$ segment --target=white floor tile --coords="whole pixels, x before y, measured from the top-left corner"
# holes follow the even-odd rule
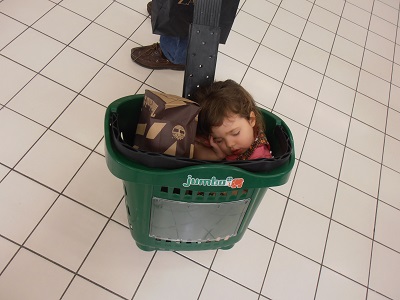
[[[37,75],[14,97],[8,105],[8,107],[29,118],[47,127],[51,125],[56,120],[71,101],[75,98],[77,94],[53,81],[40,75]]]
[[[400,257],[399,253],[387,248],[379,243],[374,243],[373,247],[372,258],[371,272],[370,279],[370,288],[392,299],[400,299],[400,290],[398,287],[398,282],[400,266]]]
[[[89,151],[81,146],[51,131],[47,131],[21,161],[16,165],[16,170],[23,173],[36,180],[58,191],[62,191],[75,173],[82,164],[89,154]]]
[[[273,108],[282,85],[282,83],[256,70],[249,68],[246,73],[241,84],[252,96],[256,102],[268,108]]]
[[[310,126],[312,129],[342,144],[345,144],[350,122],[350,117],[347,115],[319,101],[318,101],[315,108]]]
[[[130,36],[130,40],[131,40],[140,45],[146,46],[155,43],[159,42],[160,38],[160,36],[155,34],[151,34],[152,32],[151,18],[147,18],[139,28],[137,28],[135,32]],[[133,3],[137,3],[136,1],[134,2],[130,2]],[[121,0],[120,3],[122,3]]]
[[[103,127],[105,108],[98,104],[82,96],[78,96],[67,108],[51,127],[51,129],[85,146],[92,149],[99,143],[104,133]]]
[[[184,251],[178,252],[182,255],[202,265],[208,269],[211,265],[215,257],[217,250],[205,250],[203,251]]]
[[[339,176],[340,164],[342,160],[343,155],[344,147],[338,143],[314,131],[310,130],[308,134],[307,139],[305,143],[302,156],[302,160],[307,163],[316,168],[336,178]]]
[[[132,95],[136,93],[142,83],[126,75],[115,69],[105,66],[93,79],[85,88],[81,94],[105,106],[108,106],[112,102],[118,99],[128,95]],[[110,84],[111,81],[114,84]],[[134,63],[130,62],[132,64]]]
[[[335,34],[322,26],[313,23],[308,22],[305,27],[304,31],[302,35],[302,40],[306,41],[326,51],[330,52],[335,38]],[[326,15],[320,18],[327,21]],[[317,6],[314,7],[317,9]],[[312,14],[311,16],[310,18],[312,18]],[[335,27],[336,28],[337,24]]]
[[[268,23],[261,20],[252,15],[249,14],[241,10],[236,17],[233,25],[232,30],[238,33],[248,37],[256,42],[260,42],[266,32],[269,25]],[[230,34],[229,41],[232,39]]]
[[[300,41],[295,53],[294,60],[318,72],[323,74],[326,68],[329,56],[329,53],[306,42]]]
[[[19,35],[25,30],[26,30],[27,26],[5,15],[1,14],[0,17],[0,27],[2,28],[6,28],[8,29],[3,31],[1,36],[0,37],[0,50],[4,47]]]
[[[305,19],[307,19],[312,9],[313,5],[309,1],[303,0],[298,1],[294,0],[283,0],[280,7],[281,7]]]
[[[281,114],[294,120],[305,126],[309,126],[316,101],[309,96],[287,85],[283,85],[275,105],[274,110]]]
[[[41,17],[53,7],[56,5],[50,1],[44,0],[34,0],[27,3],[23,0],[5,0],[0,3],[0,11],[21,22],[27,25],[31,25]]]
[[[369,12],[371,12],[373,7],[373,0],[351,0],[348,2],[350,2],[355,5]]]
[[[146,6],[148,2],[147,0],[139,0],[135,1],[125,0],[119,0],[121,1],[117,1],[120,3],[137,11],[138,12],[142,13],[140,14],[148,15],[148,13],[146,7]]]
[[[330,217],[332,210],[336,192],[337,180],[308,165],[301,162],[298,167],[292,190],[290,196],[292,199],[328,217]],[[312,189],[310,189],[310,185],[312,185]]]
[[[367,37],[367,29],[360,26],[352,22],[345,19],[341,19],[339,25],[337,32],[338,35],[351,41],[362,47],[365,47],[365,45]]]
[[[127,210],[124,198],[120,203],[115,211],[112,216],[112,219],[117,222],[126,227],[129,228],[129,223],[127,217]]]
[[[364,49],[364,48],[352,42],[345,38],[339,37],[341,36],[336,36],[334,44],[332,50],[332,54],[360,68],[363,57]]]
[[[146,80],[146,84],[162,91],[169,94],[182,95],[183,88],[183,84],[184,72],[172,70],[154,70],[151,74]]]
[[[350,300],[361,300],[365,299],[367,289],[363,286],[327,268],[323,267],[321,271],[318,287],[315,300],[333,300],[337,299]]]
[[[386,136],[385,141],[385,149],[383,159],[383,164],[393,169],[398,172],[400,172],[400,162],[396,157],[400,150],[400,141],[393,138],[389,136]]]
[[[385,81],[378,77],[363,70],[361,70],[359,80],[358,87],[358,91],[363,94],[385,105],[388,105],[389,92],[390,86],[389,82]]]
[[[0,188],[1,204],[0,233],[4,236],[18,243],[22,244],[31,233],[45,214],[57,197],[56,193],[37,183],[13,171],[2,181]]]
[[[287,205],[279,234],[277,242],[317,262],[321,262],[323,255],[329,223],[329,219],[293,201],[289,201]]]
[[[19,249],[19,245],[13,243],[9,241],[2,237],[0,237],[0,271],[1,273]]]
[[[398,197],[399,193],[398,186],[398,182],[400,182],[400,173],[393,170],[383,165],[380,182],[379,199],[399,209],[400,209],[400,197]]]
[[[225,278],[211,271],[208,276],[204,287],[201,293],[199,300],[208,300],[231,299],[239,299],[258,300],[258,294]]]
[[[398,86],[400,86],[400,65],[394,64],[393,64],[392,81],[392,83]]]
[[[79,274],[100,285],[126,298],[131,298],[138,286],[154,253],[152,252],[145,252],[138,249],[130,234],[129,229],[122,226],[111,221],[107,226],[87,258],[79,272]]]
[[[357,85],[358,78],[360,73],[359,68],[335,56],[330,56],[326,72],[326,76],[347,86],[353,89],[355,89]]]
[[[389,22],[377,16],[373,15],[372,14],[369,29],[370,30],[375,33],[380,35],[389,40],[395,42],[396,38],[396,25]]]
[[[272,251],[273,243],[269,240],[249,230],[248,230],[241,240],[231,249],[226,251],[222,250],[219,250],[211,269],[225,276],[249,288],[254,291],[260,291],[263,281],[263,277],[265,274]],[[252,246],[257,244],[257,247]]]
[[[10,168],[9,168],[5,166],[0,164],[0,181],[3,180],[6,175],[10,172]]]
[[[277,244],[274,251],[262,291],[262,295],[266,296],[270,299],[278,299],[282,300],[297,299],[313,299],[317,284],[319,270],[320,266],[316,263],[292,251]]]
[[[92,23],[70,44],[70,46],[104,63],[108,61],[122,45],[126,40],[126,39],[119,35],[99,25]]]
[[[301,37],[301,35],[305,26],[306,22],[306,20],[284,9],[280,8],[279,8],[274,17],[271,23],[273,25],[297,37]]]
[[[365,46],[367,49],[372,51],[384,57],[389,60],[393,60],[394,51],[395,47],[394,46],[394,42],[391,41],[375,33],[370,31],[368,34],[368,37]],[[360,45],[363,46],[365,45]]]
[[[376,198],[374,198],[344,183],[339,182],[336,195],[332,218],[336,221],[370,238],[373,238],[375,221],[375,217],[377,202]],[[358,215],[362,215],[364,218],[354,218]]]
[[[94,59],[71,48],[67,47],[48,65],[40,72],[44,75],[77,92],[82,90],[89,80],[91,80],[94,76],[101,68],[102,64]]]
[[[347,143],[347,147],[348,147],[380,163],[382,159],[383,146],[384,142],[384,133],[381,132],[355,119],[352,119],[350,125],[348,138]]]
[[[337,28],[339,24],[340,17],[336,14],[324,8],[317,5],[314,5],[309,18],[310,21],[332,32],[336,32]],[[310,24],[308,22],[307,26]]]
[[[28,248],[62,265],[71,270],[76,271],[82,263],[106,223],[107,219],[75,202],[61,195],[29,238],[25,244]]]
[[[10,167],[14,167],[16,163],[20,160],[39,138],[44,133],[46,128],[14,112],[6,108],[0,109],[0,138],[3,146],[0,149],[0,162]]]
[[[68,44],[80,33],[90,24],[90,21],[79,15],[61,6],[57,6],[45,15],[33,25],[33,29],[34,28],[43,33],[65,44]]]
[[[125,37],[129,38],[132,34],[140,25],[144,21],[146,17],[139,13],[117,2],[113,2],[95,21],[97,23]]]
[[[73,0],[63,0],[60,5],[82,16],[91,20],[93,20],[107,8],[112,2],[112,0],[89,0],[85,1]]]
[[[287,202],[287,198],[276,192],[271,189],[268,189],[265,195],[252,219],[249,225],[249,228],[262,235],[270,239],[275,241],[277,237],[278,231],[280,226],[284,211]]]
[[[350,2],[346,2],[343,12],[342,17],[357,24],[365,28],[368,28],[370,21],[371,15],[369,12]]]
[[[248,67],[244,64],[240,62],[235,59],[228,56],[220,52],[217,59],[217,64],[215,74],[215,80],[224,80],[229,77],[231,79],[239,83],[242,81]]]
[[[400,211],[384,203],[380,202],[379,201],[378,205],[375,236],[375,240],[380,243],[383,244],[392,249],[399,252],[400,250]]]
[[[270,23],[273,18],[276,11],[277,11],[278,7],[277,5],[273,4],[273,1],[266,1],[257,0],[253,1],[246,1],[242,7],[242,10],[266,22]]]
[[[374,291],[370,289],[369,288],[368,293],[367,300],[385,300],[390,299],[386,297],[381,294]]]
[[[143,281],[133,299],[144,300],[161,299],[172,300],[179,298],[196,299],[200,293],[204,281],[205,281],[207,273],[207,269],[192,262],[172,252],[158,252],[152,262]]]
[[[398,16],[398,11],[394,7],[398,8],[398,2],[398,1],[396,0],[392,1],[395,7],[390,6],[390,1],[386,2],[384,1],[379,1],[375,3],[374,4],[373,10],[373,14],[394,24],[397,24]],[[397,7],[394,3],[397,1]]]
[[[315,3],[317,5],[337,15],[341,15],[345,1],[341,0],[333,0],[335,1],[327,0],[316,0]]]
[[[79,171],[66,188],[64,194],[81,203],[107,216],[110,216],[116,208],[123,195],[123,188],[122,181],[111,174],[108,169],[104,157],[103,157],[93,152]]]
[[[229,38],[226,43],[219,46],[219,51],[224,54],[233,58],[243,63],[248,65],[252,60],[256,52],[259,45],[254,41],[236,32],[232,31],[229,36]]]
[[[260,46],[257,51],[252,61],[250,66],[259,71],[266,74],[279,81],[283,81],[288,69],[290,64],[290,60],[286,57],[277,52],[263,46]]]
[[[73,274],[68,271],[37,255],[25,249],[21,249],[11,263],[4,272],[0,278],[0,292],[3,298],[11,300],[28,299],[36,300],[45,299],[59,299],[71,280],[72,280]]]
[[[346,114],[350,115],[352,111],[355,95],[355,91],[352,89],[338,82],[327,77],[324,77],[319,96],[319,100],[337,109]]]
[[[0,88],[1,92],[0,99],[0,104],[4,105],[25,85],[35,76],[35,73],[28,69],[18,64],[13,62],[9,59],[2,56],[0,56],[0,76],[2,79],[0,82]]]
[[[398,129],[400,122],[400,112],[398,112],[392,109],[389,109],[388,111],[388,115],[386,132],[387,134],[396,139],[400,140],[400,134]]]
[[[93,299],[100,300],[120,300],[121,298],[102,288],[78,276],[76,276],[67,290],[62,299],[67,300],[77,300],[75,299],[89,300]]]
[[[398,87],[392,84],[390,90],[390,96],[389,107],[390,107],[398,111],[400,111],[400,87]]]
[[[378,189],[380,168],[380,164],[363,155],[356,152],[348,148],[346,148],[343,160],[343,164],[340,176],[340,180],[356,188],[361,190],[374,197],[378,196],[377,195]]]
[[[392,73],[392,61],[385,58],[368,50],[365,50],[363,58],[362,69],[375,75],[384,80],[389,82],[391,81]]]
[[[388,110],[386,106],[360,93],[356,93],[355,101],[353,110],[352,117],[362,122],[367,124],[380,131],[385,132],[387,113]]]
[[[365,237],[335,222],[332,222],[330,228],[323,264],[327,267],[361,284],[366,285],[368,280],[369,262],[371,253],[372,241]]]
[[[271,49],[288,57],[288,58],[292,58],[295,52],[297,46],[299,42],[299,38],[284,31],[272,25],[270,25],[262,41],[262,45],[263,45]]]
[[[290,66],[287,75],[286,73],[285,83],[290,86],[305,94],[310,96],[316,99],[318,95],[321,86],[323,75],[303,65],[293,61]]]
[[[117,52],[110,60],[108,63],[108,65],[136,79],[142,81],[142,82],[146,80],[153,70],[144,68],[140,66],[133,62],[130,56],[131,49],[135,47],[139,47],[140,45],[128,40]]]
[[[52,39],[37,31],[32,29],[28,29],[2,50],[1,54],[37,72],[46,66],[57,54],[61,52],[65,45]],[[27,51],[26,45],[29,45],[29,51]]]

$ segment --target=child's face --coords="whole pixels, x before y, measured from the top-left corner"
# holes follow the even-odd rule
[[[248,149],[254,141],[254,127],[256,122],[254,112],[251,112],[249,120],[244,118],[237,114],[232,114],[231,116],[224,118],[223,124],[219,126],[212,127],[211,135],[214,141],[219,147],[225,155],[238,155],[242,153]]]

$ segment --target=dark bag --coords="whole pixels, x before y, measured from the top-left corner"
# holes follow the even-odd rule
[[[151,18],[153,33],[160,35],[184,37],[189,36],[189,26],[193,20],[194,4],[195,0],[152,0],[152,14]],[[222,5],[219,26],[221,28],[220,43],[224,44],[227,39],[235,18],[237,10],[240,0],[222,0]]]
[[[143,151],[160,153],[180,157],[192,158],[194,151],[194,144],[196,133],[197,123],[197,119],[200,108],[197,103],[187,99],[178,96],[166,94],[159,92],[146,90],[144,99],[136,130],[136,134],[134,142],[134,149]]]

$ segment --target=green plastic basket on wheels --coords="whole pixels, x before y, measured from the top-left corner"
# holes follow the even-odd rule
[[[289,129],[281,119],[266,110],[260,109],[264,118],[268,136],[268,131],[279,125],[284,127],[289,137],[292,147],[290,158],[282,165],[268,172],[250,172],[238,167],[216,163],[203,164],[170,170],[147,167],[128,158],[118,151],[113,143],[110,117],[114,113],[118,114],[119,126],[123,127],[134,135],[144,95],[134,95],[119,99],[110,104],[106,111],[105,122],[105,153],[107,165],[111,173],[122,180],[125,193],[125,200],[131,235],[140,249],[148,251],[157,250],[183,251],[190,250],[228,249],[241,239],[266,192],[269,187],[281,185],[287,182],[295,160],[292,135]],[[273,150],[275,145],[270,141]]]

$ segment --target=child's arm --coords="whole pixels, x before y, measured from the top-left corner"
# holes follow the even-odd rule
[[[194,153],[194,157],[195,159],[206,160],[213,160],[217,161],[218,160],[222,160],[225,158],[225,154],[221,151],[217,144],[213,141],[212,137],[211,136],[209,140],[210,146],[206,146],[205,144],[200,142],[201,141],[196,140],[195,144]]]

